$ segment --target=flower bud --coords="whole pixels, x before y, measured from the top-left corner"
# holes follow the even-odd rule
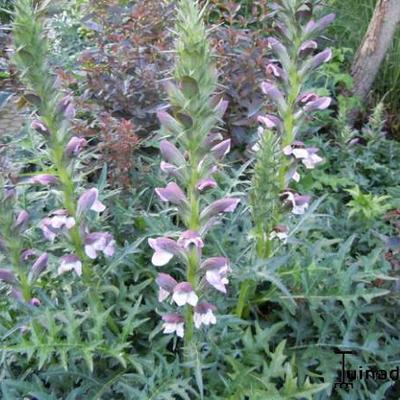
[[[287,105],[285,99],[282,93],[277,87],[277,86],[270,82],[266,81],[261,84],[261,86],[262,92],[268,96],[279,108],[281,112],[285,112]]]
[[[26,229],[27,223],[29,219],[29,215],[27,211],[23,210],[18,214],[18,215],[14,224],[14,227],[20,232],[24,231]]]
[[[219,161],[220,161],[230,152],[231,144],[231,139],[227,139],[212,147],[211,152],[214,157]]]
[[[236,208],[240,201],[240,199],[236,198],[223,198],[212,203],[202,211],[201,215],[201,219],[205,221],[221,213],[228,212],[233,212]]]
[[[31,128],[33,129],[44,136],[49,136],[50,134],[50,132],[47,126],[42,122],[38,120],[33,120],[31,124]]]
[[[15,283],[16,281],[16,277],[14,273],[11,270],[0,268],[0,281],[2,281],[8,283]]]
[[[181,153],[175,146],[175,145],[170,142],[166,140],[162,140],[160,144],[160,151],[163,158],[166,162],[171,163],[178,166],[182,166],[186,164],[186,161],[184,157]]]
[[[32,266],[31,268],[31,272],[33,277],[36,278],[45,270],[48,264],[48,255],[47,253],[43,253],[42,255],[38,257],[38,258]]]
[[[157,111],[157,116],[160,122],[162,128],[164,128],[167,132],[171,133],[176,134],[176,135],[181,133],[183,129],[183,126],[174,118],[168,113],[164,111]]]
[[[55,176],[47,174],[38,174],[40,175],[36,175],[30,178],[29,182],[33,184],[48,185],[56,184],[58,183],[58,179]]]
[[[97,188],[92,188],[87,190],[79,197],[77,207],[77,215],[81,215],[84,211],[91,210],[97,212],[103,212],[106,208],[104,204],[99,201],[98,196],[99,198],[99,193]]]
[[[69,157],[73,156],[74,155],[78,155],[82,150],[82,149],[86,147],[87,143],[86,139],[74,136],[70,140],[66,146],[65,150],[65,154]]]
[[[156,188],[155,191],[158,196],[161,200],[165,202],[169,202],[176,205],[183,205],[187,204],[187,201],[185,193],[182,190],[175,182],[171,182],[164,188]]]

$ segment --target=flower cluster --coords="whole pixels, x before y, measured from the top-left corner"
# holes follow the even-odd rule
[[[31,103],[34,117],[31,123],[31,129],[38,134],[43,145],[38,149],[40,156],[35,167],[36,171],[28,178],[15,179],[15,187],[6,186],[2,201],[7,203],[7,207],[1,207],[5,214],[0,219],[0,242],[6,247],[11,268],[1,270],[0,279],[12,286],[12,293],[15,298],[29,304],[39,305],[40,301],[32,297],[31,285],[47,267],[49,261],[56,259],[58,264],[57,271],[58,275],[71,271],[84,278],[87,284],[91,284],[89,263],[103,254],[108,258],[115,253],[115,241],[109,232],[90,232],[87,223],[87,215],[90,210],[99,213],[105,211],[105,206],[99,199],[99,191],[95,188],[87,189],[78,197],[81,191],[78,186],[82,152],[87,145],[86,138],[71,135],[71,121],[75,118],[76,112],[73,97],[62,92],[48,65],[46,57],[47,49],[45,36],[38,16],[40,12],[33,7],[30,0],[22,0],[16,4],[16,12],[14,24],[14,40],[15,52],[14,61],[21,74],[21,79],[29,91],[28,99]],[[18,192],[24,191],[29,202],[31,192],[48,192],[56,196],[47,203],[55,209],[45,207],[48,213],[39,221],[34,220],[42,213],[37,209],[33,213],[32,229],[37,227],[41,230],[44,241],[38,241],[36,235],[28,240],[15,240],[15,234],[21,235],[26,229],[30,215],[26,210],[20,211],[13,222],[7,215],[14,215],[12,210],[18,207]],[[38,246],[51,247],[54,254],[37,250]],[[30,271],[26,274],[26,264],[34,259]],[[34,235],[36,230],[29,229]],[[28,246],[22,246],[27,241]]]
[[[307,84],[312,73],[324,63],[328,62],[332,56],[332,52],[329,48],[318,53],[318,43],[313,39],[334,20],[334,14],[330,14],[317,21],[312,19],[314,5],[312,1],[295,0],[291,2],[283,1],[273,5],[273,11],[271,15],[275,18],[278,38],[272,37],[268,38],[269,47],[274,57],[266,66],[267,80],[261,84],[262,91],[276,107],[276,114],[259,115],[258,120],[261,125],[258,132],[260,137],[264,136],[265,132],[276,131],[280,139],[279,146],[283,158],[281,164],[279,173],[280,197],[284,205],[290,207],[293,214],[304,214],[308,207],[311,199],[309,195],[301,195],[288,188],[291,181],[299,182],[301,178],[300,168],[312,169],[323,161],[315,147],[306,147],[304,143],[296,138],[301,134],[304,129],[305,123],[311,116],[315,112],[327,109],[331,103],[331,97],[319,96],[315,91],[307,89]],[[269,237],[285,239],[285,235],[276,235],[276,225]],[[262,141],[253,145],[253,150],[258,151]]]
[[[159,274],[156,280],[159,288],[159,301],[162,302],[168,299],[178,307],[186,307],[185,316],[177,311],[163,316],[164,333],[175,333],[181,337],[185,336],[188,344],[193,336],[193,328],[216,323],[215,306],[206,301],[208,289],[226,293],[230,268],[228,259],[224,257],[203,258],[203,253],[207,231],[218,221],[220,214],[234,212],[240,200],[235,197],[227,197],[208,202],[209,196],[216,192],[217,184],[216,175],[219,169],[219,165],[230,151],[230,139],[225,140],[215,128],[221,120],[228,106],[227,102],[214,94],[216,87],[216,75],[201,12],[197,8],[197,3],[190,0],[180,0],[178,9],[177,32],[177,59],[173,79],[169,79],[165,84],[169,99],[170,105],[158,112],[162,135],[174,138],[160,140],[160,149],[162,160],[160,167],[162,172],[172,179],[165,187],[154,189],[160,200],[176,207],[184,228],[177,239],[166,237],[151,238],[148,243],[153,250],[152,263],[158,267],[166,266],[174,257],[186,266],[186,277],[180,280],[164,272]]]
[[[330,48],[318,53],[318,43],[313,39],[334,20],[334,15],[330,14],[317,21],[312,20],[313,12],[318,0],[283,0],[271,5],[277,36],[268,38],[269,48],[273,56],[266,66],[267,80],[261,83],[261,90],[275,107],[276,113],[257,116],[259,124],[257,142],[251,147],[256,159],[250,193],[251,209],[254,227],[252,236],[255,240],[255,257],[267,260],[273,253],[277,240],[287,243],[289,227],[281,224],[288,209],[292,214],[299,215],[304,214],[309,207],[311,199],[309,195],[297,193],[293,188],[293,182],[299,182],[304,168],[309,171],[323,161],[315,147],[307,147],[298,137],[303,134],[306,123],[314,112],[325,110],[331,105],[331,99],[325,96],[321,96],[308,85],[313,72],[333,57]],[[251,303],[248,298],[255,289],[255,282],[250,278],[242,282],[239,299],[236,310],[238,316],[242,316],[245,307]]]
[[[158,267],[165,266],[175,257],[188,266],[194,261],[198,266],[195,279],[191,282],[183,281],[178,283],[171,275],[160,272],[156,280],[159,288],[159,301],[162,302],[170,298],[179,308],[187,304],[194,307],[194,319],[196,328],[215,323],[216,319],[214,313],[216,307],[204,301],[199,301],[199,297],[208,288],[213,288],[222,293],[226,293],[226,286],[229,282],[228,275],[230,271],[229,260],[224,257],[213,257],[202,260],[202,250],[204,246],[204,238],[208,230],[216,221],[220,214],[234,212],[240,200],[234,197],[226,197],[213,202],[199,211],[197,230],[188,229],[182,232],[177,240],[167,237],[149,238],[149,245],[153,249],[152,264]],[[197,202],[201,200],[199,194],[207,189],[214,189],[218,184],[212,176],[217,172],[216,160],[221,160],[229,150],[229,139],[212,146],[210,153],[204,155],[194,172],[197,180],[194,184],[194,195]],[[175,145],[164,139],[160,144],[162,157],[161,170],[174,177],[184,185],[188,184],[186,177],[193,173],[184,156]],[[186,227],[190,227],[193,214],[192,202],[188,198],[183,189],[175,182],[170,182],[163,188],[156,188],[155,192],[161,201],[169,203],[176,206],[185,223]],[[183,336],[184,317],[176,313],[164,315],[164,333],[176,332],[178,336]],[[207,153],[207,144],[211,139],[207,136],[207,141],[202,145],[203,151]]]

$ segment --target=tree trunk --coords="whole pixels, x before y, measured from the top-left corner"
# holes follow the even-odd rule
[[[400,0],[378,0],[366,34],[356,54],[352,67],[352,73],[354,80],[354,94],[358,96],[364,101],[371,89],[382,62],[393,40],[397,26],[400,22]]]

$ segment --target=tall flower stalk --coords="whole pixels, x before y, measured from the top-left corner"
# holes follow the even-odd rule
[[[227,102],[215,95],[217,84],[217,75],[213,62],[213,54],[209,46],[206,30],[202,19],[204,10],[200,11],[197,2],[190,0],[180,0],[178,5],[177,24],[176,63],[172,78],[165,83],[170,105],[167,108],[159,111],[158,115],[161,125],[161,136],[171,138],[161,140],[160,149],[163,160],[160,167],[165,174],[172,179],[164,188],[157,188],[156,193],[161,201],[168,202],[177,207],[183,230],[177,240],[167,237],[149,239],[149,243],[154,251],[152,261],[155,266],[164,266],[175,256],[185,267],[186,273],[184,277],[175,277],[161,272],[157,278],[160,292],[158,300],[163,301],[171,295],[173,301],[178,307],[176,311],[163,315],[164,333],[176,332],[177,335],[185,338],[185,348],[189,354],[194,340],[194,328],[216,323],[215,306],[207,302],[209,288],[226,294],[227,277],[230,270],[228,258],[218,256],[205,259],[202,254],[207,232],[217,220],[220,214],[234,211],[239,202],[239,198],[227,197],[208,203],[209,196],[205,196],[204,192],[213,190],[217,185],[215,177],[219,164],[230,150],[230,140],[224,140],[220,133],[215,130],[227,107]],[[183,306],[187,308],[184,312],[180,311]]]
[[[267,259],[271,256],[276,242],[280,240],[285,242],[288,236],[288,228],[284,223],[288,211],[296,215],[303,214],[309,206],[310,196],[300,194],[289,187],[294,182],[299,182],[304,169],[312,169],[322,161],[317,148],[306,146],[299,138],[304,132],[313,113],[327,109],[332,101],[329,97],[320,96],[309,87],[310,79],[317,68],[331,59],[332,53],[329,48],[318,52],[318,44],[315,39],[334,19],[334,14],[330,14],[316,21],[312,18],[315,7],[319,4],[320,0],[282,0],[272,5],[277,37],[270,37],[268,41],[273,57],[265,68],[269,79],[261,84],[261,89],[276,110],[275,114],[259,115],[260,126],[258,132],[258,141],[253,148],[256,153],[256,161],[250,198],[253,219],[256,255],[258,259]],[[254,285],[253,280],[246,280],[242,284],[236,312],[241,317]]]
[[[100,305],[95,289],[96,279],[92,269],[92,261],[102,254],[108,257],[113,255],[115,243],[111,235],[106,232],[89,232],[87,214],[91,211],[100,213],[106,208],[99,199],[99,194],[96,188],[88,189],[79,195],[79,156],[86,145],[86,139],[71,135],[70,121],[76,116],[72,96],[61,91],[47,61],[48,48],[41,21],[41,15],[44,11],[31,0],[18,0],[15,4],[15,13],[13,34],[15,49],[14,61],[20,72],[20,76],[28,91],[25,97],[30,101],[34,111],[31,127],[43,140],[46,147],[38,150],[45,161],[40,165],[44,169],[20,181],[21,185],[29,185],[49,188],[56,196],[58,208],[49,212],[47,217],[43,218],[39,225],[45,240],[52,243],[56,240],[66,240],[64,252],[60,255],[58,273],[62,274],[71,271],[82,278],[91,291],[92,298]]]

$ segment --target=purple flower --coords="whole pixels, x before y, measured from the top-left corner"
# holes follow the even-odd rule
[[[174,333],[175,332],[177,336],[183,338],[184,336],[184,317],[179,314],[174,313],[170,313],[163,316],[162,319],[164,321],[163,326],[163,333],[166,334]]]
[[[180,167],[178,167],[170,163],[163,161],[161,161],[160,166],[161,171],[162,171],[167,174],[175,177],[179,179],[183,179],[183,175],[180,170]]]
[[[227,139],[212,147],[211,150],[212,155],[219,161],[223,159],[230,151],[231,145],[231,139]]]
[[[15,283],[16,281],[16,277],[14,273],[11,270],[0,268],[0,281],[2,281],[8,283]]]
[[[185,194],[182,190],[175,182],[171,182],[164,188],[156,188],[155,191],[158,196],[162,201],[167,202],[171,202],[172,204],[179,205],[177,206],[187,204],[187,200]]]
[[[191,230],[187,230],[181,234],[177,242],[178,246],[183,247],[181,248],[187,249],[191,247],[189,246],[194,246],[198,249],[200,249],[204,247],[204,243],[201,237],[198,232]]]
[[[313,101],[309,101],[304,107],[304,111],[308,113],[317,110],[324,110],[330,106],[331,102],[331,98],[329,97],[318,97],[317,99]]]
[[[40,222],[39,227],[42,231],[43,234],[46,239],[52,242],[53,242],[57,235],[59,231],[56,229],[52,227],[52,220],[49,218],[45,218]]]
[[[202,302],[203,303],[198,303],[196,307],[195,306],[194,320],[195,326],[198,330],[203,324],[207,326],[211,324],[216,324],[216,318],[214,314],[216,307],[210,303]]]
[[[296,159],[300,159],[301,161],[307,169],[312,169],[318,164],[324,160],[316,154],[319,150],[315,147],[305,148],[303,143],[298,141],[294,141],[292,145],[286,146],[283,150],[284,155],[293,155]]]
[[[314,50],[318,48],[317,42],[316,42],[313,40],[307,40],[300,46],[299,53],[302,56],[307,56],[313,52]]]
[[[48,262],[48,255],[47,253],[43,253],[42,255],[38,257],[34,264],[32,265],[31,270],[32,276],[36,278],[37,277],[46,269]]]
[[[227,293],[225,285],[226,286],[229,282],[229,281],[226,276],[226,274],[224,274],[217,270],[208,270],[210,271],[206,271],[206,281],[217,290],[225,294]]]
[[[229,260],[224,257],[213,257],[204,261],[201,265],[201,269],[203,269],[206,271],[205,276],[206,281],[217,290],[223,293],[226,293],[226,286],[229,282],[227,276],[231,269],[229,265]]]
[[[309,62],[307,62],[301,71],[301,74],[304,75],[307,71],[312,70],[317,68],[324,63],[328,62],[332,57],[332,50],[328,48],[311,58]]]
[[[312,6],[313,5],[305,3],[307,4],[302,4],[297,10],[295,15],[297,20],[302,24],[310,19],[312,15]]]
[[[45,136],[48,136],[50,133],[48,127],[42,122],[38,120],[33,120],[30,127],[39,133]]]
[[[76,111],[73,102],[73,97],[70,95],[66,95],[60,102],[58,106],[58,112],[64,115],[64,117],[68,120],[72,120],[75,116],[76,115]]]
[[[277,78],[278,78],[282,77],[283,73],[283,71],[280,67],[273,63],[269,63],[266,67],[266,72],[271,75],[272,75]]]
[[[323,161],[323,159],[316,154],[319,150],[316,148],[311,147],[313,148],[307,148],[307,156],[303,158],[301,160],[304,165],[307,169],[313,169],[315,166]]]
[[[177,134],[181,133],[182,129],[182,127],[180,123],[168,113],[164,111],[157,111],[157,116],[159,120],[162,127],[167,131],[172,133]]]
[[[298,101],[300,103],[303,105],[314,101],[318,99],[319,97],[316,93],[312,92],[307,92],[299,96]]]
[[[162,140],[160,144],[160,151],[163,158],[166,162],[179,166],[182,166],[186,164],[186,161],[184,157],[174,144],[166,140]]]
[[[273,82],[264,81],[261,85],[262,92],[266,95],[278,106],[281,111],[284,111],[286,108],[286,102],[284,97],[282,93],[275,84],[271,83]]]
[[[202,191],[206,189],[213,188],[217,187],[217,183],[214,179],[210,178],[203,178],[205,179],[201,179],[196,185],[196,188],[200,191]]]
[[[182,249],[177,243],[177,242],[172,239],[165,237],[161,237],[154,239],[148,239],[149,246],[155,251],[152,257],[152,261],[153,265],[158,266],[163,266],[167,264],[174,256],[178,256],[182,254]]]
[[[69,216],[68,211],[64,209],[60,209],[53,212],[50,217],[45,218],[40,222],[39,226],[42,230],[43,234],[47,240],[53,241],[59,233],[63,230],[68,230],[75,226],[75,219]]]
[[[114,255],[115,251],[115,241],[110,233],[106,232],[94,232],[87,235],[85,239],[85,244],[84,248],[87,256],[92,259],[97,259],[97,252],[102,252],[105,256],[110,257]]]
[[[306,210],[309,206],[309,203],[311,199],[311,196],[305,195],[300,195],[296,193],[290,192],[292,191],[287,191],[282,194],[284,195],[283,196],[284,200],[292,206],[292,213],[296,215],[300,215],[304,214]]]
[[[55,176],[47,174],[38,174],[40,175],[36,175],[30,178],[29,182],[33,184],[48,185],[56,184],[58,183],[58,179]]]
[[[87,143],[86,139],[74,136],[70,139],[70,140],[66,146],[65,150],[65,154],[69,157],[79,154],[82,150],[82,149],[86,147]]]
[[[51,220],[51,224],[52,228],[57,229],[61,229],[65,228],[69,230],[70,229],[75,226],[75,220],[73,217],[69,216],[68,211],[64,209],[60,209],[52,212],[50,220]]]
[[[202,262],[201,266],[200,268],[204,270],[217,270],[221,273],[226,274],[232,271],[231,270],[229,263],[229,259],[225,257],[211,257]]]
[[[159,273],[156,279],[156,283],[158,284],[159,288],[158,300],[159,302],[163,302],[170,294],[172,294],[175,287],[178,283],[177,282],[173,277],[168,274],[163,273]]]
[[[24,262],[29,261],[29,259],[34,257],[38,254],[37,253],[35,250],[31,249],[26,249],[21,252],[21,260]]]
[[[99,193],[97,188],[91,188],[84,192],[80,197],[78,201],[77,208],[77,214],[80,215],[84,212],[90,209],[96,212],[101,212],[105,210],[105,205],[99,201],[98,196],[99,198]]]
[[[322,31],[332,23],[336,17],[335,13],[331,13],[323,17],[319,20],[316,22],[312,20],[307,24],[304,30],[305,33],[309,35],[312,34]]]
[[[263,124],[267,129],[280,128],[281,128],[282,124],[281,120],[277,117],[273,115],[268,114],[264,116],[259,116],[257,117],[257,121]]]
[[[221,213],[229,212],[233,212],[236,208],[240,201],[240,199],[231,197],[232,198],[224,198],[216,201],[212,203],[202,211],[201,215],[201,219],[203,220],[207,220]]]
[[[36,298],[32,298],[29,302],[29,306],[30,305],[34,307],[39,307],[41,305],[41,301],[40,300]]]
[[[275,54],[279,59],[285,70],[286,69],[287,70],[290,64],[290,59],[286,48],[280,41],[273,37],[269,37],[268,39],[268,43],[270,47]],[[280,26],[283,28],[283,25]]]
[[[58,275],[60,275],[66,272],[72,271],[72,270],[80,277],[82,274],[82,263],[79,257],[73,254],[69,254],[71,255],[66,255],[62,257],[61,258],[61,262],[59,267],[58,268]]]
[[[26,228],[28,220],[29,220],[29,215],[27,211],[23,210],[17,215],[17,217],[14,226],[17,229],[21,232]]]
[[[178,306],[182,306],[186,304],[189,304],[193,306],[196,306],[198,301],[198,297],[194,291],[192,285],[188,282],[181,282],[176,285],[173,290],[173,294],[172,298]]]

